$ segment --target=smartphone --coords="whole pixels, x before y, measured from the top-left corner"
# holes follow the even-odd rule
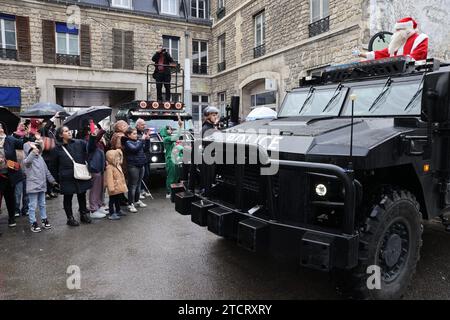
[[[38,129],[38,123],[37,121],[33,121],[32,123],[31,121],[30,133],[34,135],[34,133],[35,135]]]
[[[90,133],[93,134],[95,133],[95,129],[96,127],[93,121],[94,120],[90,120]]]

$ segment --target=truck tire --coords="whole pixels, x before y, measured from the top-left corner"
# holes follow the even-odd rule
[[[415,272],[417,263],[420,258],[420,249],[422,245],[422,234],[423,230],[422,217],[419,204],[409,191],[400,189],[384,188],[372,205],[369,209],[369,214],[360,231],[358,266],[349,272],[341,273],[338,281],[342,293],[352,298],[363,299],[398,299],[402,297],[408,287]],[[381,289],[373,288],[376,284],[375,277],[376,272],[374,266],[379,266],[381,278]],[[373,289],[368,289],[370,284]]]

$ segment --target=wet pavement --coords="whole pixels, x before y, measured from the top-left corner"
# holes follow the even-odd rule
[[[327,274],[300,268],[294,264],[254,255],[192,223],[189,218],[177,214],[169,200],[165,199],[163,189],[152,190],[155,200],[144,200],[150,206],[136,214],[130,214],[119,221],[96,220],[91,224],[74,228],[66,227],[61,198],[49,201],[49,217],[54,229],[36,234],[31,232],[26,218],[19,218],[17,229],[8,230],[6,211],[0,217],[0,231],[4,233],[0,238],[0,299],[339,299]],[[413,299],[450,299],[450,234],[443,232],[442,226],[430,223],[425,229],[422,255],[417,272],[406,298]],[[66,284],[67,268],[72,265],[79,266],[81,273],[81,290],[69,290]]]

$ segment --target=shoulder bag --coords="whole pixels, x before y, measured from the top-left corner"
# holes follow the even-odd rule
[[[88,169],[87,163],[85,164],[80,164],[75,162],[73,158],[68,151],[63,145],[62,147],[68,156],[72,161],[74,166],[74,178],[77,180],[90,180],[92,177]]]

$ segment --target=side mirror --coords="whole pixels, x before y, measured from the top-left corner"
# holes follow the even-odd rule
[[[449,97],[450,85],[450,72],[435,72],[425,76],[422,99],[422,120],[437,123],[447,122],[450,121],[450,101]]]

